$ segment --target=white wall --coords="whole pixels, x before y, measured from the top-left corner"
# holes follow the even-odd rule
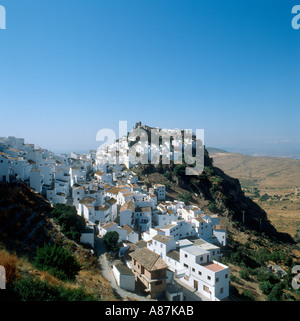
[[[135,279],[134,275],[121,275],[120,273],[114,265],[113,268],[113,272],[117,283],[120,288],[133,292],[135,292]]]

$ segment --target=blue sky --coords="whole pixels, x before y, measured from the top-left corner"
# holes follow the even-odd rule
[[[128,130],[138,121],[153,126],[168,128],[203,128],[205,132],[205,144],[209,146],[238,149],[253,148],[264,150],[271,149],[277,151],[300,149],[300,102],[299,98],[300,46],[300,31],[291,28],[291,9],[300,1],[278,0],[209,1],[195,0],[87,0],[83,1],[67,0],[0,0],[0,5],[6,6],[7,30],[0,30],[0,107],[1,117],[0,136],[12,135],[25,138],[27,143],[34,143],[55,151],[86,150],[97,147],[96,137],[97,131],[103,128],[118,129],[118,120],[128,120]]]

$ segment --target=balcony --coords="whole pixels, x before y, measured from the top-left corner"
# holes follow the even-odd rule
[[[136,268],[136,265],[135,267],[133,264],[132,269],[139,274],[139,277],[141,277],[145,279],[148,283],[150,283],[163,280],[167,279],[167,276],[165,276],[157,278],[151,278],[151,279],[143,273],[139,273],[141,272]]]

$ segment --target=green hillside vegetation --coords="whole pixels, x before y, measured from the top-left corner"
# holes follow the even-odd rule
[[[39,301],[65,301],[104,300],[117,300],[108,281],[102,277],[96,256],[78,242],[80,229],[84,226],[81,217],[75,215],[74,208],[66,205],[58,205],[53,209],[43,197],[33,192],[26,184],[20,183],[9,184],[0,182],[0,265],[5,266],[7,283],[5,291],[0,291],[0,300],[5,301]]]

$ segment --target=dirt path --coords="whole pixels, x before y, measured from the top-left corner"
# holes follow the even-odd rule
[[[105,255],[106,251],[105,245],[103,239],[102,239],[98,237],[95,240],[95,247],[98,259],[99,264],[100,264],[102,276],[108,280],[115,293],[116,297],[123,301],[157,301],[150,298],[133,293],[120,288],[117,284],[112,271],[110,264],[107,259]]]

